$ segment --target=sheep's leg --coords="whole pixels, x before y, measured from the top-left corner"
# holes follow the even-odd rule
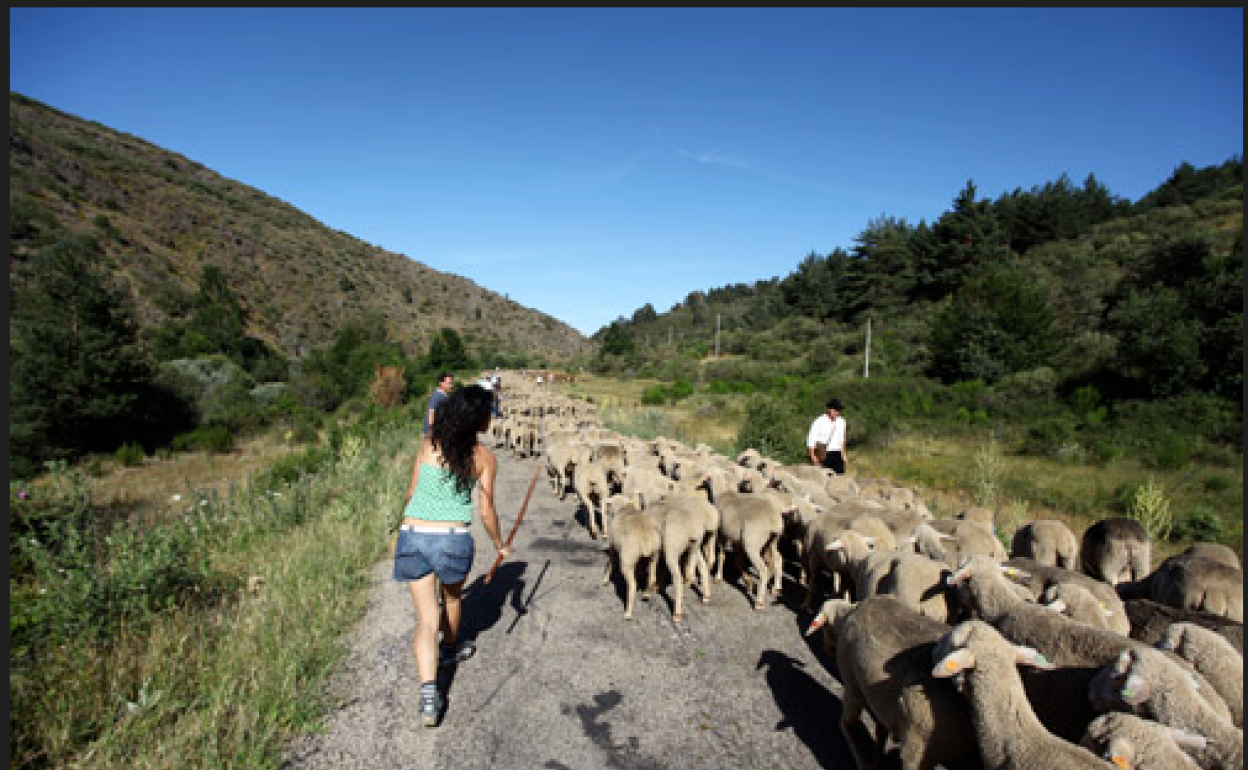
[[[615,552],[612,548],[608,553],[607,561],[601,585],[607,585],[610,581],[613,570],[615,558]]]
[[[860,722],[861,715],[865,707],[865,702],[860,693],[849,687],[843,689],[840,729],[846,740],[855,759],[856,764],[859,769],[875,767],[878,749],[874,747],[869,750],[863,746],[861,733],[855,728],[864,729]]]
[[[648,578],[647,593],[653,596],[657,594],[658,590],[658,586],[657,571],[659,559],[659,554],[657,551],[647,556],[648,570]]]
[[[673,578],[673,590],[674,594],[673,609],[673,621],[679,623],[683,618],[683,598],[685,579],[680,567],[680,561],[681,555],[675,552],[675,547],[664,553],[668,570]]]
[[[626,583],[625,614],[625,619],[632,620],[635,603],[636,589],[636,576],[637,558],[635,554],[620,554],[621,569]]]
[[[755,592],[755,609],[763,609],[768,605],[767,590],[767,583],[769,578],[766,554],[750,547],[746,552],[747,557],[757,573],[757,584]]]
[[[772,592],[774,598],[780,596],[782,592],[783,564],[778,545],[778,538],[773,538],[769,547],[768,552],[771,558],[772,586]]]

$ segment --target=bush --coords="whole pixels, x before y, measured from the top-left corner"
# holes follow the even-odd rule
[[[146,456],[144,450],[139,444],[132,442],[128,442],[119,447],[114,454],[114,458],[118,464],[127,467],[141,465]]]
[[[225,425],[214,425],[199,428],[193,431],[181,434],[174,438],[173,447],[176,451],[206,451],[212,453],[228,453],[233,449],[235,440],[232,431]]]
[[[666,403],[667,399],[667,391],[662,385],[653,385],[645,388],[641,397],[641,403],[645,405],[661,405]]]
[[[1210,510],[1202,507],[1197,509],[1189,516],[1175,526],[1173,533],[1174,539],[1185,542],[1225,542],[1229,535],[1227,525],[1217,514]]]

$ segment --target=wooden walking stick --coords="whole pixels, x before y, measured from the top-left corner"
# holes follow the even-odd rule
[[[540,463],[535,469],[534,475],[516,519],[505,543],[505,547],[510,547],[520,524],[524,516],[538,479],[541,468]],[[495,572],[503,560],[504,556],[500,553],[483,582],[488,585],[490,583]]]

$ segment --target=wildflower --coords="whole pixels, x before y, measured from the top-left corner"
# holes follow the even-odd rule
[[[18,494],[18,498],[22,500],[29,499],[30,495],[28,491],[24,490],[20,490]]]

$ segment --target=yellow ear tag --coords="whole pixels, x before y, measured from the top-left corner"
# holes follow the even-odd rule
[[[951,673],[956,672],[958,668],[958,664],[955,660],[951,659],[946,659],[944,663],[944,667],[947,671]]]
[[[1015,569],[1012,567],[1006,567],[1005,574],[1009,577],[1013,578],[1015,575]]]
[[[1116,754],[1110,757],[1110,761],[1115,765],[1123,770],[1131,770],[1131,766],[1128,760],[1121,755]]]

